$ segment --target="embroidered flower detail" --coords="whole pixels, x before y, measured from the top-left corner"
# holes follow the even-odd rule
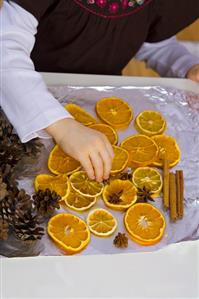
[[[128,15],[134,12],[136,8],[142,7],[143,5],[148,3],[152,1],[153,0],[73,0],[82,7],[87,9],[88,11],[92,12],[97,15],[104,17],[112,17],[119,16],[117,17]]]

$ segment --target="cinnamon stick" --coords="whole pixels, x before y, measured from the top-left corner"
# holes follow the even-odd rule
[[[177,210],[178,218],[182,219],[184,214],[184,177],[183,172],[182,170],[178,170],[177,172],[176,170],[176,174],[177,190]]]
[[[177,194],[176,181],[176,177],[174,173],[170,173],[169,178],[169,193],[170,215],[170,219],[175,222],[177,219]]]
[[[163,164],[163,205],[165,209],[168,209],[169,207],[169,161],[166,159],[164,159]]]

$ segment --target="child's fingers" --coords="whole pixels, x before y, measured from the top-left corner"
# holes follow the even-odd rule
[[[95,179],[95,175],[94,171],[93,166],[89,157],[90,156],[86,156],[82,158],[80,162],[82,166],[86,172],[89,178],[89,179],[93,180]]]
[[[104,143],[109,154],[112,160],[114,157],[114,153],[113,148],[107,137],[104,135],[103,137]]]
[[[100,155],[97,151],[93,151],[90,155],[90,158],[94,169],[95,175],[95,179],[99,182],[101,182],[103,179],[103,163],[102,159]]]
[[[106,147],[104,150],[100,152],[101,157],[103,161],[103,179],[107,180],[109,177],[112,165],[112,159],[109,154],[107,150],[106,151]]]

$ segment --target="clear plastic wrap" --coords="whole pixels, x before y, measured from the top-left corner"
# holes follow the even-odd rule
[[[113,254],[115,253],[145,251],[154,251],[170,244],[190,240],[195,240],[199,238],[199,94],[178,90],[173,88],[153,87],[134,87],[130,86],[122,87],[111,87],[107,86],[95,87],[85,87],[59,86],[50,86],[49,89],[58,101],[63,105],[69,102],[73,102],[80,105],[95,116],[95,104],[101,97],[117,96],[122,98],[132,106],[134,113],[134,117],[140,112],[147,109],[160,111],[167,120],[168,127],[166,133],[167,134],[175,137],[180,147],[182,156],[180,162],[174,169],[183,169],[185,180],[185,205],[184,218],[174,223],[170,223],[168,212],[163,211],[161,198],[156,199],[154,205],[160,209],[164,215],[166,220],[166,230],[163,238],[158,244],[148,247],[141,246],[131,241],[127,249],[119,249],[114,247],[113,240],[118,231],[124,232],[123,218],[124,214],[120,212],[110,211],[118,218],[118,228],[116,233],[111,238],[99,238],[92,236],[90,243],[84,251],[80,253],[81,255],[90,254]],[[48,256],[63,255],[64,253],[59,250],[49,238],[46,233],[40,242],[39,241],[34,244],[25,244],[16,240],[11,237],[7,242],[0,242],[0,255],[5,256],[25,256],[44,255]],[[47,160],[48,154],[52,148],[53,144],[52,140],[44,140],[45,148],[33,174],[32,167],[27,168],[24,177],[20,176],[19,185],[23,188],[31,195],[34,191],[33,184],[34,176],[39,173],[49,173],[47,166]],[[132,122],[127,130],[118,131],[119,143],[127,136],[137,133]],[[76,214],[85,220],[87,216],[88,212],[79,214],[67,209],[61,209],[57,212],[67,212]],[[97,203],[94,207],[104,207],[103,201],[99,199]]]

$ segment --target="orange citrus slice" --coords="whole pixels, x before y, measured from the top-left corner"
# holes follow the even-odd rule
[[[153,164],[153,165],[162,167],[161,166],[163,165],[163,160],[166,159],[169,161],[169,166],[172,167],[174,166],[180,161],[181,155],[179,146],[176,141],[172,136],[164,135],[158,135],[152,137],[153,139],[156,143],[159,149],[159,152],[157,157]]]
[[[144,203],[137,203],[129,208],[126,213],[124,218],[124,222],[125,226],[133,241],[141,245],[147,246],[148,245],[153,245],[159,242],[163,235],[165,230],[165,226],[166,226],[164,217],[159,210],[150,204]]]
[[[137,167],[146,166],[150,164],[155,161],[158,154],[158,147],[154,141],[154,140],[147,136],[143,135],[135,135],[128,137],[122,141],[121,146],[123,148],[127,150],[129,154],[129,159],[128,166],[133,167]]]
[[[35,189],[36,191],[50,189],[51,191],[55,191],[57,194],[61,196],[61,200],[64,200],[69,192],[68,178],[67,175],[62,175],[54,176],[47,174],[40,174],[36,176],[34,184],[35,185]]]
[[[143,189],[144,187],[152,193],[153,193],[153,198],[155,195],[155,197],[159,195],[162,189],[163,183],[161,174],[155,169],[150,167],[139,167],[141,168],[137,168],[133,173],[132,180],[135,186],[140,189]]]
[[[80,163],[73,158],[68,155],[61,149],[59,145],[56,145],[51,152],[49,156],[48,163],[48,167],[51,172],[55,174],[66,174],[68,175],[81,168],[81,167]]]
[[[70,177],[70,182],[73,189],[77,192],[84,196],[92,197],[96,197],[100,195],[102,193],[103,189],[103,184],[93,180],[90,180],[87,175],[86,172],[82,171],[80,171],[73,173]]]
[[[128,152],[124,149],[118,146],[113,146],[114,156],[112,163],[112,164],[111,174],[116,174],[122,171],[126,168],[129,159],[129,155]]]
[[[96,104],[96,111],[98,116],[106,123],[112,126],[113,128],[118,129],[122,129],[128,127],[133,117],[133,113],[131,108],[128,103],[123,100],[123,99],[115,97],[109,97],[107,98],[103,98],[99,100]]]
[[[94,205],[95,205],[96,201],[97,201],[97,197],[87,197],[80,194],[74,190],[70,187],[69,188],[69,192],[66,198],[65,199],[65,203],[67,207],[73,210],[78,212],[82,212],[89,209]]]
[[[161,134],[165,131],[166,127],[166,122],[161,113],[157,111],[147,110],[142,112],[136,117],[135,123],[136,129],[137,129],[139,133],[150,136]]]
[[[108,237],[113,234],[117,227],[117,221],[111,213],[106,210],[102,209],[98,208],[100,209],[96,209],[90,212],[87,218],[87,223],[90,230],[94,235],[101,237]]]
[[[65,109],[79,122],[87,126],[88,126],[97,122],[97,120],[85,110],[76,104],[72,103],[68,103],[70,104],[65,105]]]
[[[127,209],[136,202],[137,198],[137,190],[133,183],[128,180],[123,180],[117,179],[115,180],[111,180],[109,184],[104,187],[103,194],[103,199],[106,206],[115,210],[117,210],[122,211]]]
[[[102,133],[107,137],[111,144],[116,145],[118,141],[118,137],[116,131],[110,126],[106,124],[102,124],[101,123],[97,124],[93,124],[89,126],[89,127]]]
[[[71,214],[57,214],[50,219],[48,223],[48,227],[47,229],[50,236],[58,246],[68,254],[73,254],[77,253],[81,251],[86,247],[90,240],[90,232],[86,224],[83,220],[78,217]]]

